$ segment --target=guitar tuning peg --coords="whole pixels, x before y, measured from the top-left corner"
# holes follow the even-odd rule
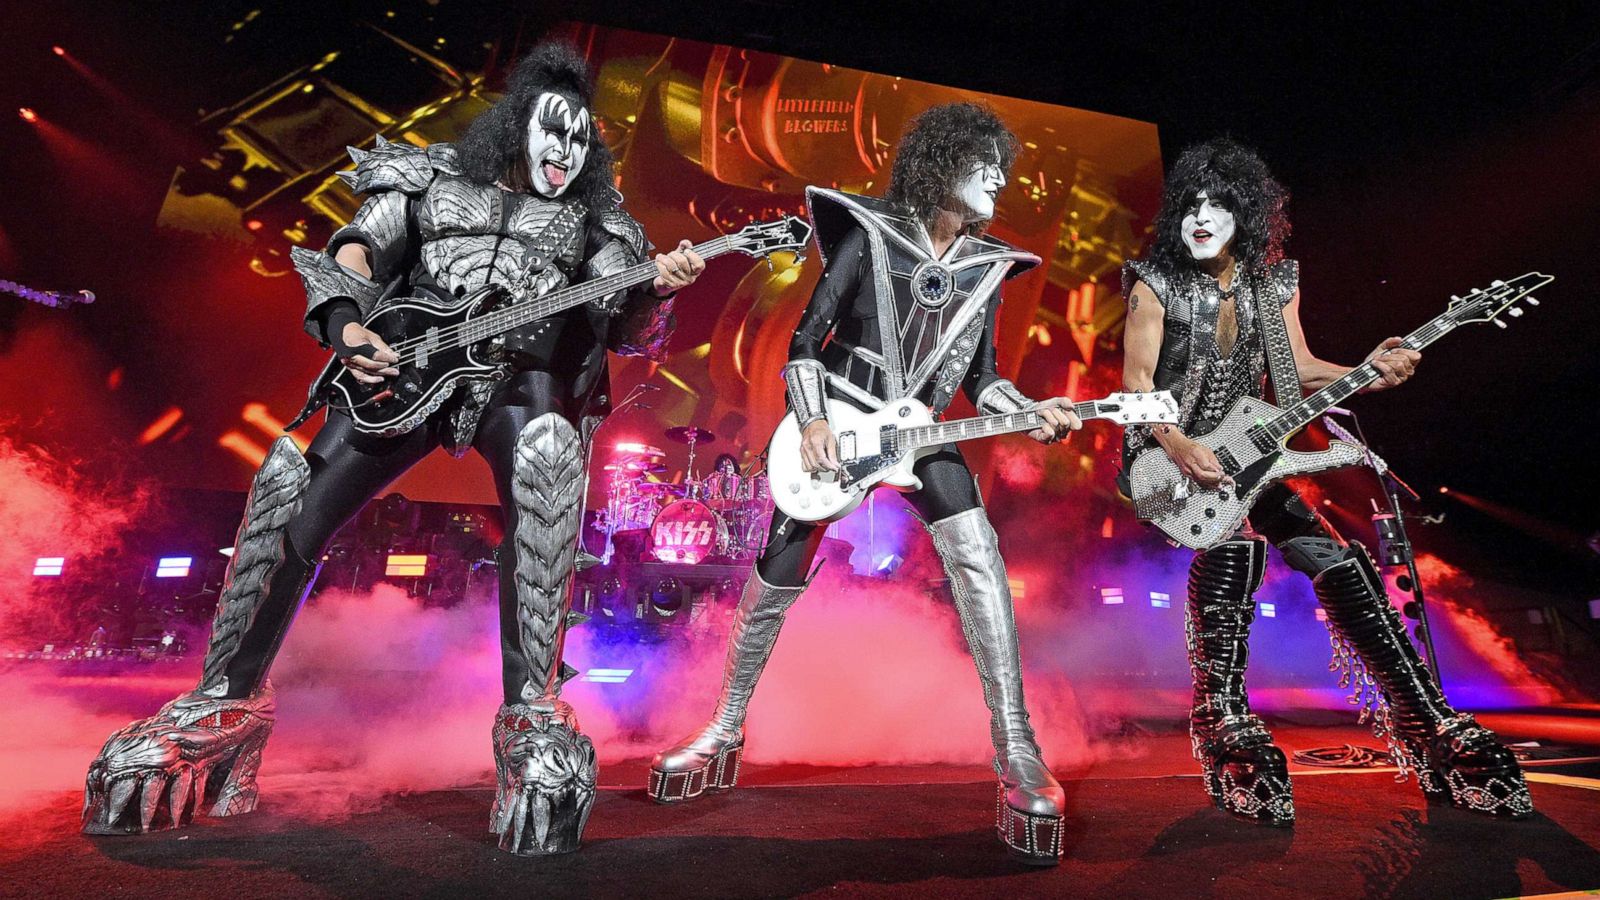
[[[1502,320],[1497,318],[1493,320],[1495,325],[1502,329],[1508,328],[1507,323]]]
[[[1496,280],[1490,283],[1492,287],[1503,287],[1506,283],[1502,280]]]
[[[1537,306],[1541,304],[1535,297],[1529,296],[1525,298],[1527,303],[1532,306]]]
[[[1519,317],[1524,314],[1524,310],[1519,307],[1511,307],[1508,311],[1511,316],[1515,317]]]
[[[1459,302],[1463,299],[1460,296],[1452,294],[1451,299],[1452,302]]]

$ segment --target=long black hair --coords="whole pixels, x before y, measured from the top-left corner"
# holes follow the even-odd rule
[[[970,101],[933,106],[917,116],[899,142],[885,199],[907,208],[919,219],[926,223],[959,190],[960,184],[978,161],[995,162],[1008,177],[1018,151],[1019,142],[991,108]],[[989,225],[986,220],[973,223],[963,230],[970,234],[980,233]]]
[[[1219,137],[1184,149],[1170,171],[1164,186],[1161,207],[1155,221],[1151,258],[1163,269],[1174,272],[1191,271],[1198,268],[1182,237],[1182,221],[1200,190],[1227,207],[1236,219],[1231,252],[1244,271],[1257,276],[1283,257],[1283,245],[1291,230],[1285,210],[1288,194],[1255,151],[1228,137]]]
[[[518,60],[501,99],[474,119],[455,145],[463,171],[472,181],[489,186],[499,181],[523,190],[530,183],[529,162],[526,158],[527,130],[535,100],[546,91],[561,93],[588,109],[593,123],[593,90],[590,69],[578,50],[565,42],[543,42]],[[582,200],[591,211],[608,208],[618,202],[614,188],[614,158],[596,128],[592,126],[586,162],[563,196]]]

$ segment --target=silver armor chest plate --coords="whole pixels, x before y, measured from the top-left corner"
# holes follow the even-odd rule
[[[1038,264],[1040,258],[988,237],[958,237],[942,256],[935,254],[930,237],[920,222],[881,200],[812,187],[807,189],[808,202],[822,242],[825,231],[838,235],[847,219],[862,228],[867,236],[881,347],[853,350],[860,361],[881,370],[889,400],[911,396],[922,397],[937,413],[945,408],[968,371],[983,334],[990,305],[999,302],[999,287],[1015,266],[1022,270]]]
[[[569,234],[560,247],[541,245],[540,241],[551,221],[567,206],[564,202],[479,185],[460,177],[443,176],[436,179],[418,200],[416,214],[421,246],[421,263],[439,286],[457,295],[491,284],[509,285],[554,263],[564,272],[570,272],[581,260],[583,234],[581,229]]]

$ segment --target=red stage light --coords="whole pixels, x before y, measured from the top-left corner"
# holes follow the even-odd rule
[[[1448,494],[1450,489],[1446,486],[1440,486],[1438,490],[1440,494]]]
[[[264,226],[264,224],[261,220],[255,219],[250,219],[245,222],[245,227],[249,230],[253,232],[261,230]]]
[[[22,119],[30,123],[34,123],[38,121],[38,115],[33,109],[26,107],[19,108],[19,114]]]
[[[51,47],[53,54],[59,57],[66,57],[66,50],[60,45],[55,45]]]

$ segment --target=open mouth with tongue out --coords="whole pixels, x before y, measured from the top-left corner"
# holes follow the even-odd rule
[[[566,184],[568,172],[568,166],[546,158],[541,164],[541,171],[545,180],[553,187],[560,188]]]

